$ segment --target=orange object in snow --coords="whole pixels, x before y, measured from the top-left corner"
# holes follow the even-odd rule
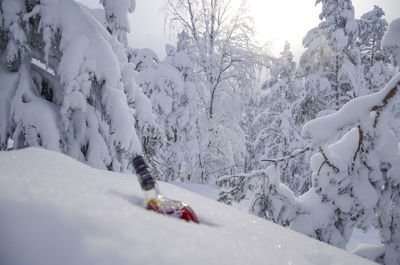
[[[161,196],[156,182],[151,173],[149,168],[144,159],[143,156],[138,156],[133,159],[133,165],[138,176],[140,184],[145,196],[146,208],[148,209],[162,214],[169,215],[185,220],[189,222],[192,221],[199,224],[198,218],[192,209],[185,203],[180,201],[169,199]]]
[[[189,222],[191,221],[197,223],[199,223],[197,216],[194,212],[186,203],[179,201],[169,199],[159,196],[160,197],[148,199],[147,203],[146,208],[153,211],[163,214],[172,216],[181,219],[185,220]]]

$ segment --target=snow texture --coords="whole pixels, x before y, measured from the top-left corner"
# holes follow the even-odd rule
[[[160,188],[166,196],[187,201],[198,215],[201,223],[199,225],[164,216],[145,210],[142,206],[142,197],[139,185],[135,176],[98,170],[94,169],[60,153],[36,148],[29,148],[16,151],[0,152],[0,234],[0,254],[4,263],[24,265],[37,264],[84,264],[88,265],[115,264],[186,264],[278,264],[375,264],[367,260],[294,232],[262,219],[247,214],[166,183],[160,183]]]

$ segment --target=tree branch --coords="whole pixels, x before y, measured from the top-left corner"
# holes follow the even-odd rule
[[[359,139],[357,149],[353,157],[352,164],[352,171],[354,171],[355,163],[357,156],[357,155],[360,151],[363,141],[363,132],[360,125],[358,125],[359,137]]]
[[[380,105],[376,105],[370,110],[373,111],[377,111],[383,108],[388,104],[389,100],[390,100],[394,97],[397,92],[397,87],[400,86],[400,81],[393,86],[393,87],[386,95],[383,99],[382,102],[384,104]]]
[[[392,87],[383,99],[381,105],[376,105],[372,107],[371,111],[376,111],[376,114],[373,127],[376,128],[380,115],[381,117],[381,112],[388,104],[391,99],[393,99],[398,91],[398,87],[400,86],[400,81],[399,81]]]
[[[329,166],[337,173],[339,172],[339,169],[334,165],[330,162],[327,156],[324,152],[321,146],[319,148],[320,152],[322,155],[325,161],[328,165]]]
[[[276,164],[282,162],[292,159],[310,150],[310,147],[308,147],[304,149],[297,153],[293,155],[288,156],[276,159],[263,159],[260,161],[267,162],[271,162]]]

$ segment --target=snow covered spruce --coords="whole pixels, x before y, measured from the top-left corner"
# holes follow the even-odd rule
[[[128,63],[126,48],[126,35],[129,30],[126,12],[134,10],[134,1],[103,1],[106,18],[103,25],[90,14],[91,10],[72,1],[23,1],[5,0],[1,2],[2,61],[0,68],[2,78],[5,82],[1,91],[0,141],[3,149],[8,138],[13,138],[15,149],[27,146],[40,146],[65,153],[98,168],[120,171],[131,171],[131,160],[134,154],[141,153],[143,141],[152,144],[151,148],[158,150],[163,135],[155,121],[150,102],[136,84],[133,75],[133,64]]]
[[[164,132],[166,139],[165,145],[160,152],[154,153],[148,156],[152,164],[159,169],[162,174],[162,180],[167,181],[171,181],[178,180],[182,182],[192,181],[200,183],[201,170],[199,158],[200,154],[199,145],[200,137],[198,128],[200,120],[198,106],[195,104],[196,100],[196,92],[193,82],[193,72],[191,60],[185,53],[178,51],[172,45],[166,45],[167,56],[163,62],[159,62],[158,58],[154,52],[148,49],[132,49],[131,61],[137,68],[136,80],[137,84],[142,88],[145,95],[149,97],[152,103],[154,112],[157,116],[156,122]]]

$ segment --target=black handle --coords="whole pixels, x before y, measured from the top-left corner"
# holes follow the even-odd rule
[[[146,191],[153,189],[155,186],[155,181],[150,172],[150,169],[145,161],[143,156],[139,155],[134,158],[132,162],[135,169],[137,176],[138,174],[140,184],[142,189]]]

